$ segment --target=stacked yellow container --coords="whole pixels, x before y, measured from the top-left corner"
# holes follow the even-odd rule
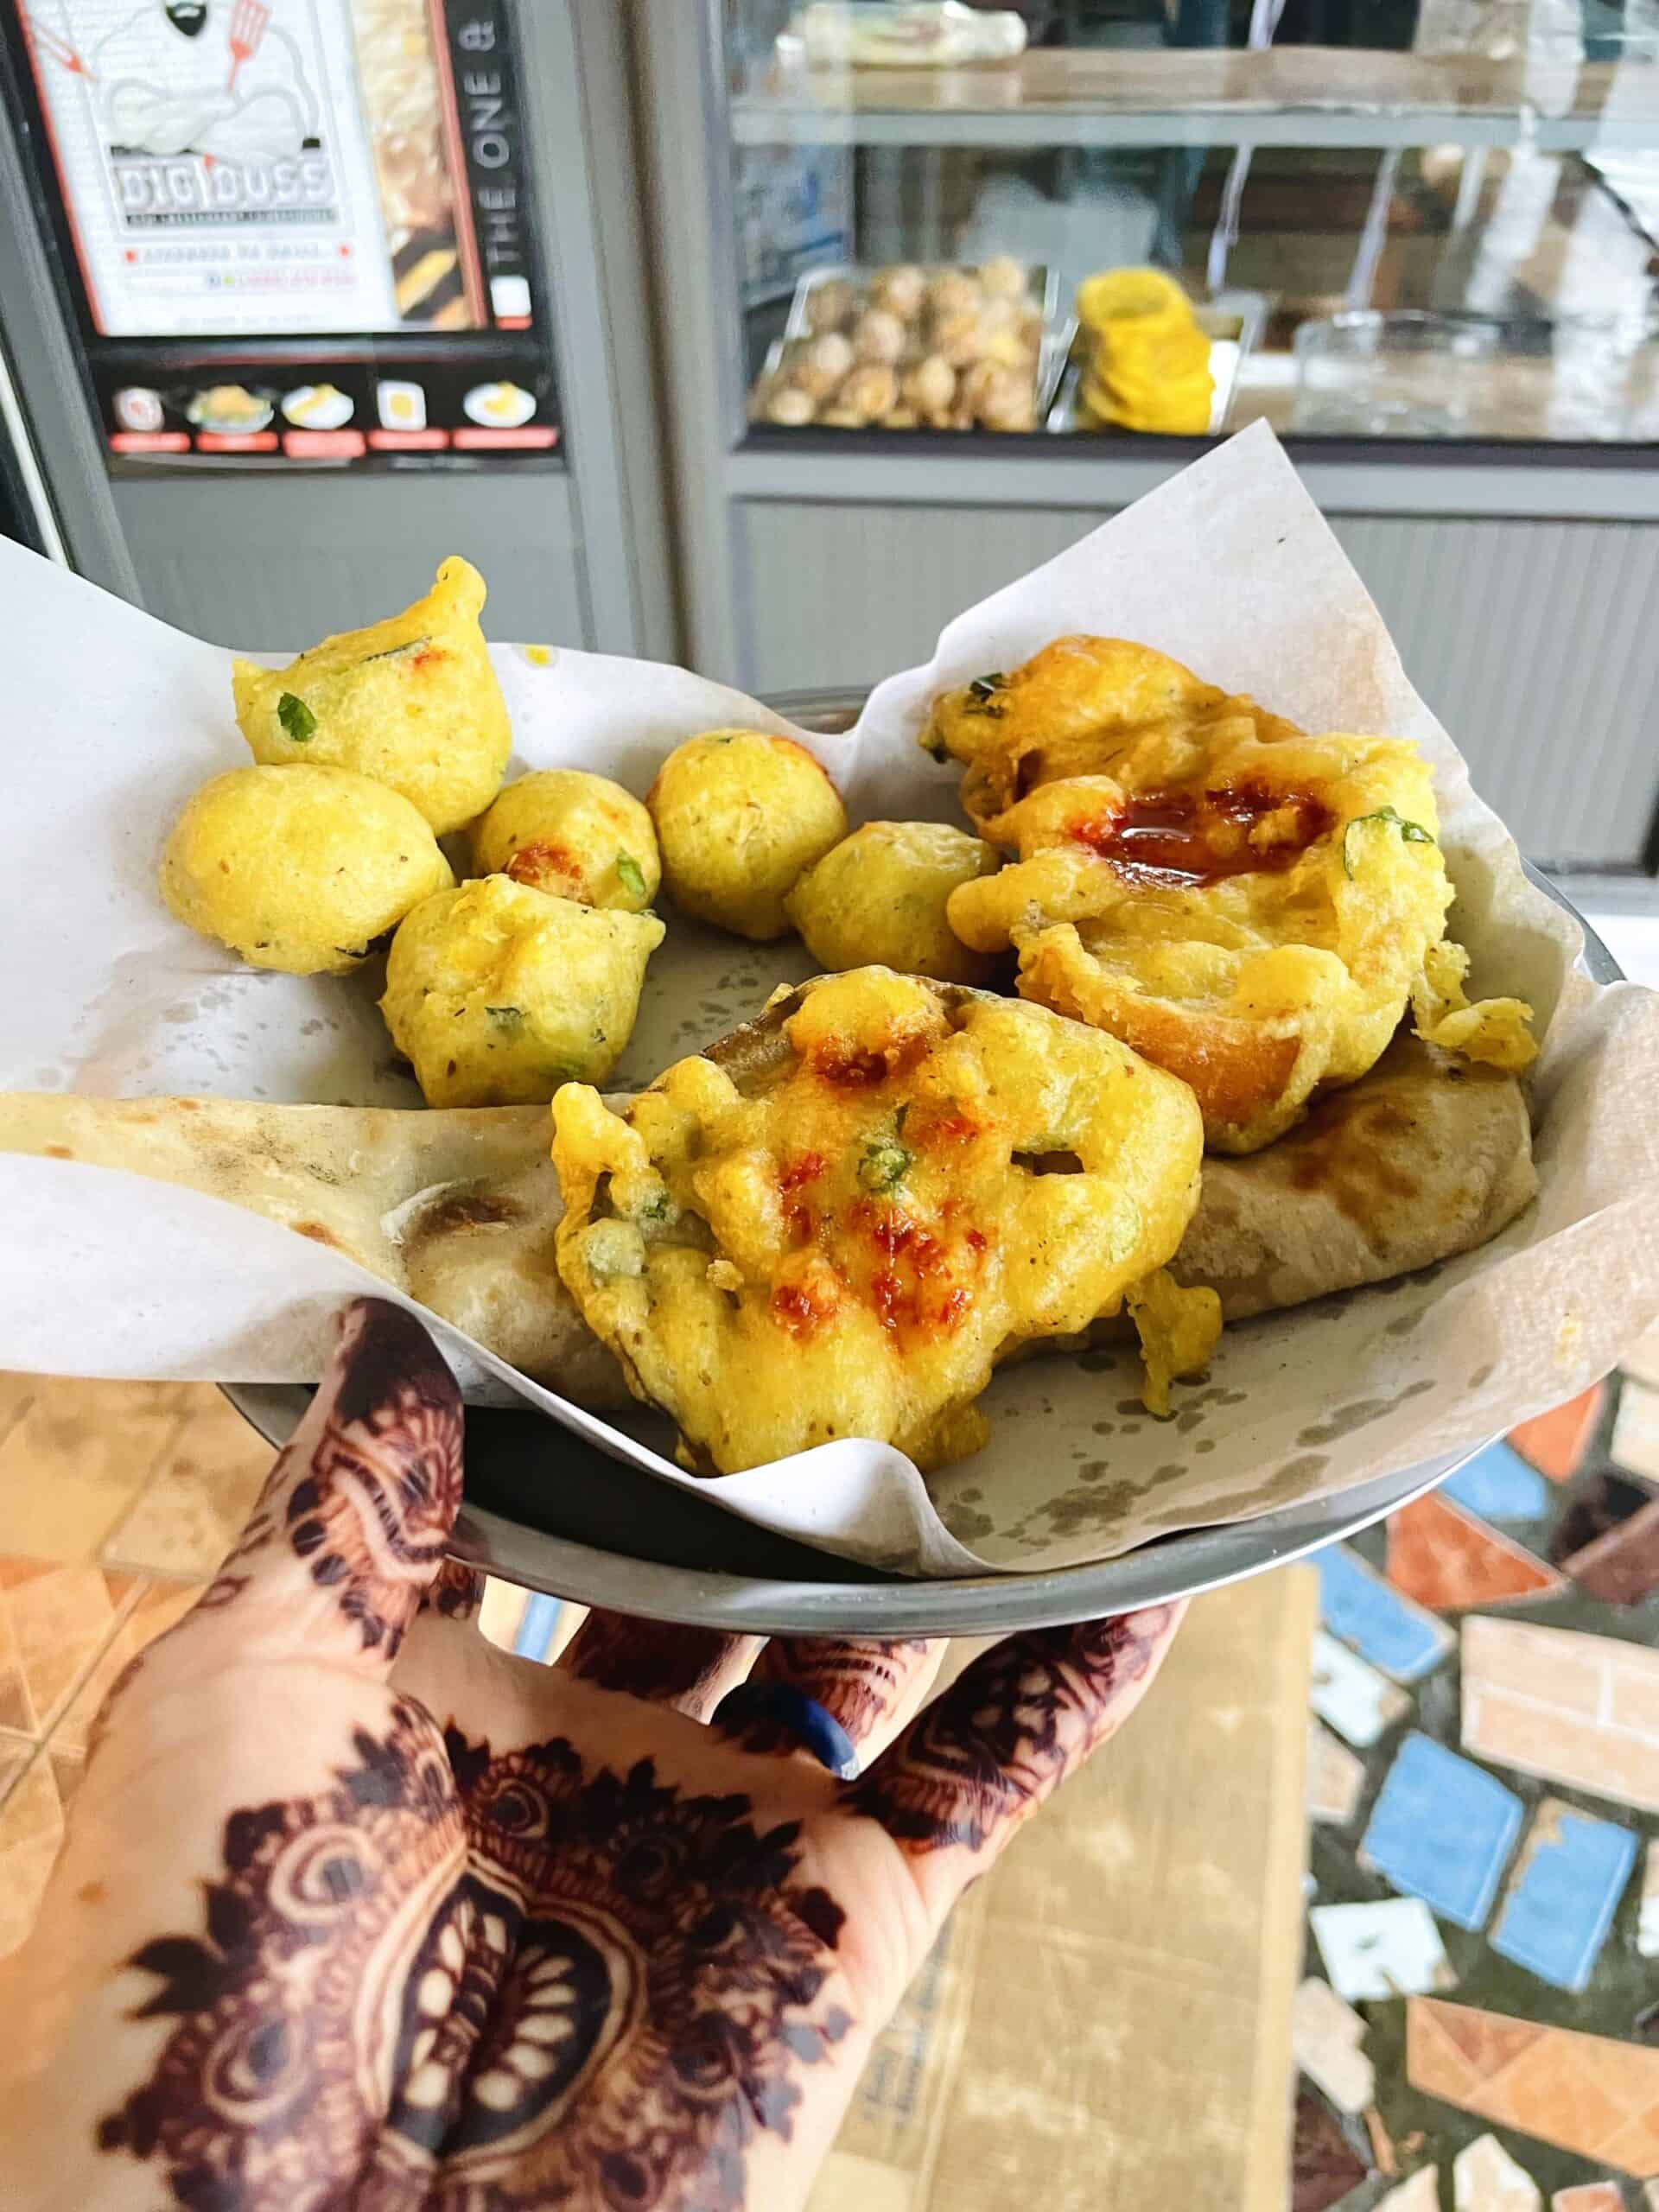
[[[1106,270],[1085,279],[1077,292],[1078,343],[1084,363],[1078,397],[1078,418],[1087,427],[1115,426],[1168,435],[1202,435],[1210,428],[1214,391],[1210,341],[1196,321],[1191,302],[1177,280],[1150,266]]]

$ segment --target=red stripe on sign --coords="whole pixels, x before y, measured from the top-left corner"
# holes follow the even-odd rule
[[[433,451],[443,449],[449,443],[449,433],[443,428],[407,430],[372,429],[367,434],[367,442],[372,448],[380,451]]]
[[[119,453],[174,453],[188,451],[191,441],[184,432],[133,432],[121,431],[111,434],[108,442],[111,450]]]
[[[518,429],[456,429],[452,442],[457,450],[549,448],[556,443],[559,433],[553,426],[533,425]]]
[[[529,315],[517,316],[500,316],[496,319],[496,327],[503,329],[524,329],[531,327],[532,318]]]
[[[291,430],[283,434],[283,451],[292,458],[358,458],[366,451],[364,435],[354,429],[315,431]]]
[[[278,436],[273,430],[248,434],[231,435],[199,431],[196,435],[196,447],[199,451],[207,453],[275,452],[278,448]]]

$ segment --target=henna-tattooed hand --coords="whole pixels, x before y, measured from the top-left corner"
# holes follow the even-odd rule
[[[128,1670],[105,1707],[35,1935],[0,1975],[0,2198],[8,2207],[222,2212],[518,2212],[535,2205],[638,2212],[786,2211],[802,2202],[868,2050],[951,1904],[1045,1796],[1133,1710],[1174,1630],[1174,1610],[1014,1639],[987,1654],[918,1718],[942,1647],[804,1641],[767,1645],[593,1616],[556,1669],[501,1655],[476,1633],[471,1578],[442,1560],[461,1490],[461,1414],[452,1379],[419,1325],[397,1306],[366,1300],[347,1309],[332,1372],[270,1478],[242,1541],[196,1609]],[[868,1757],[861,1779],[839,1784],[771,1721],[705,1722],[750,1667],[823,1703]]]

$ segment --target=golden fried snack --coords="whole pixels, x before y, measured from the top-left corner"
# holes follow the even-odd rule
[[[404,1110],[182,1098],[107,1099],[69,1094],[0,1094],[0,1150],[124,1170],[232,1202],[346,1255],[461,1327],[532,1377],[582,1405],[607,1411],[630,1402],[619,1367],[585,1325],[557,1273],[553,1249],[563,1203],[548,1147],[545,1106]],[[1227,1324],[1415,1270],[1483,1244],[1513,1220],[1536,1194],[1527,1105],[1513,1077],[1466,1065],[1410,1038],[1399,1039],[1367,1077],[1319,1101],[1298,1130],[1249,1159],[1206,1160],[1198,1203],[1168,1270],[1178,1282],[1215,1287]],[[744,1090],[754,1087],[782,1024],[772,1015],[709,1049]],[[1071,1349],[1058,1338],[1039,1349]]]
[[[813,755],[791,740],[761,732],[734,729],[710,732],[687,740],[668,754],[645,801],[656,827],[668,889],[683,912],[761,942],[785,935],[791,925],[782,903],[802,874],[847,833],[845,808],[827,773]]]
[[[167,842],[160,868],[161,892],[172,913],[192,928],[221,942],[254,966],[301,975],[348,973],[362,963],[372,944],[420,901],[453,884],[453,874],[427,823],[405,798],[367,778],[333,767],[259,766],[232,771],[203,785],[189,800]]]
[[[408,798],[439,836],[459,828],[487,806],[500,785],[512,744],[507,711],[478,620],[486,594],[482,578],[468,562],[454,556],[442,563],[431,593],[395,617],[359,630],[329,637],[278,671],[238,658],[232,669],[236,721],[257,762],[332,764],[372,777]]]
[[[961,801],[977,830],[995,843],[1014,845],[1004,818],[1013,805],[1043,784],[1079,775],[1110,773],[1140,789],[1149,779],[1135,772],[1136,747],[1146,747],[1166,781],[1184,781],[1200,772],[1218,725],[1243,725],[1265,743],[1297,734],[1294,725],[1264,711],[1247,696],[1229,695],[1152,648],[1119,639],[1071,636],[1055,640],[1013,671],[988,673],[938,699],[919,742],[938,758],[954,757],[966,766]]]
[[[876,964],[950,982],[983,983],[992,970],[989,958],[969,950],[952,931],[946,918],[946,901],[957,886],[995,872],[1000,862],[994,848],[950,825],[931,823],[874,821],[852,832],[807,871],[785,900],[785,910],[814,959],[827,971]]]
[[[661,882],[661,866],[654,829],[646,807],[621,786],[606,777],[572,769],[551,769],[525,774],[507,785],[471,830],[473,862],[479,874],[505,874],[517,882],[594,907],[634,912],[648,908]]]
[[[1461,955],[1442,950],[1445,914],[1452,895],[1437,841],[1439,826],[1429,769],[1408,741],[1345,734],[1307,736],[1198,680],[1164,657],[1106,641],[1069,640],[1047,649],[979,702],[951,694],[944,733],[973,726],[975,704],[1010,701],[1001,738],[976,757],[998,838],[1018,850],[1019,863],[950,894],[950,925],[975,950],[1019,950],[1021,994],[1112,1033],[1194,1087],[1213,1150],[1252,1153],[1295,1123],[1317,1088],[1354,1081],[1382,1055],[1414,995],[1427,1036],[1515,1071],[1532,1056],[1526,1008],[1511,1000],[1469,1009],[1459,988]],[[1091,693],[1092,731],[1073,724],[1041,746],[1029,674],[1046,664],[1048,674],[1118,667],[1124,679],[1115,714],[1109,694]],[[1428,999],[1430,976],[1448,988]]]
[[[397,1049],[410,1060],[429,1106],[480,1106],[549,1100],[560,1084],[575,1079],[604,1080],[617,1063],[632,1033],[649,954],[663,941],[664,926],[657,917],[597,909],[556,898],[496,874],[429,899],[406,917],[391,943],[381,1009]]]
[[[927,1466],[975,1449],[985,1433],[974,1405],[997,1361],[1021,1344],[1084,1328],[1173,1254],[1197,1200],[1202,1128],[1190,1092],[1108,1038],[1031,1007],[867,967],[790,991],[722,1056],[682,1060],[620,1114],[585,1085],[567,1086],[554,1099],[554,1154],[566,1209],[556,1243],[560,1272],[589,1326],[618,1356],[632,1388],[675,1418],[686,1465],[735,1471],[849,1434],[888,1440]]]

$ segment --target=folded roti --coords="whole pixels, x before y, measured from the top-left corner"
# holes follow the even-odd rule
[[[237,1204],[334,1249],[446,1319],[532,1378],[599,1413],[632,1402],[615,1359],[588,1332],[556,1271],[553,1241],[562,1208],[545,1106],[410,1110],[163,1097],[136,1100],[28,1093],[0,1095],[0,1151],[68,1160],[149,1176]],[[1401,1039],[1367,1077],[1320,1102],[1299,1129],[1253,1156],[1205,1159],[1201,1200],[1172,1268],[1180,1281],[1214,1286],[1229,1323],[1419,1268],[1483,1244],[1523,1210],[1536,1191],[1526,1103],[1514,1078],[1461,1065],[1414,1039]],[[713,1050],[727,1065],[765,1057],[786,1002]]]

